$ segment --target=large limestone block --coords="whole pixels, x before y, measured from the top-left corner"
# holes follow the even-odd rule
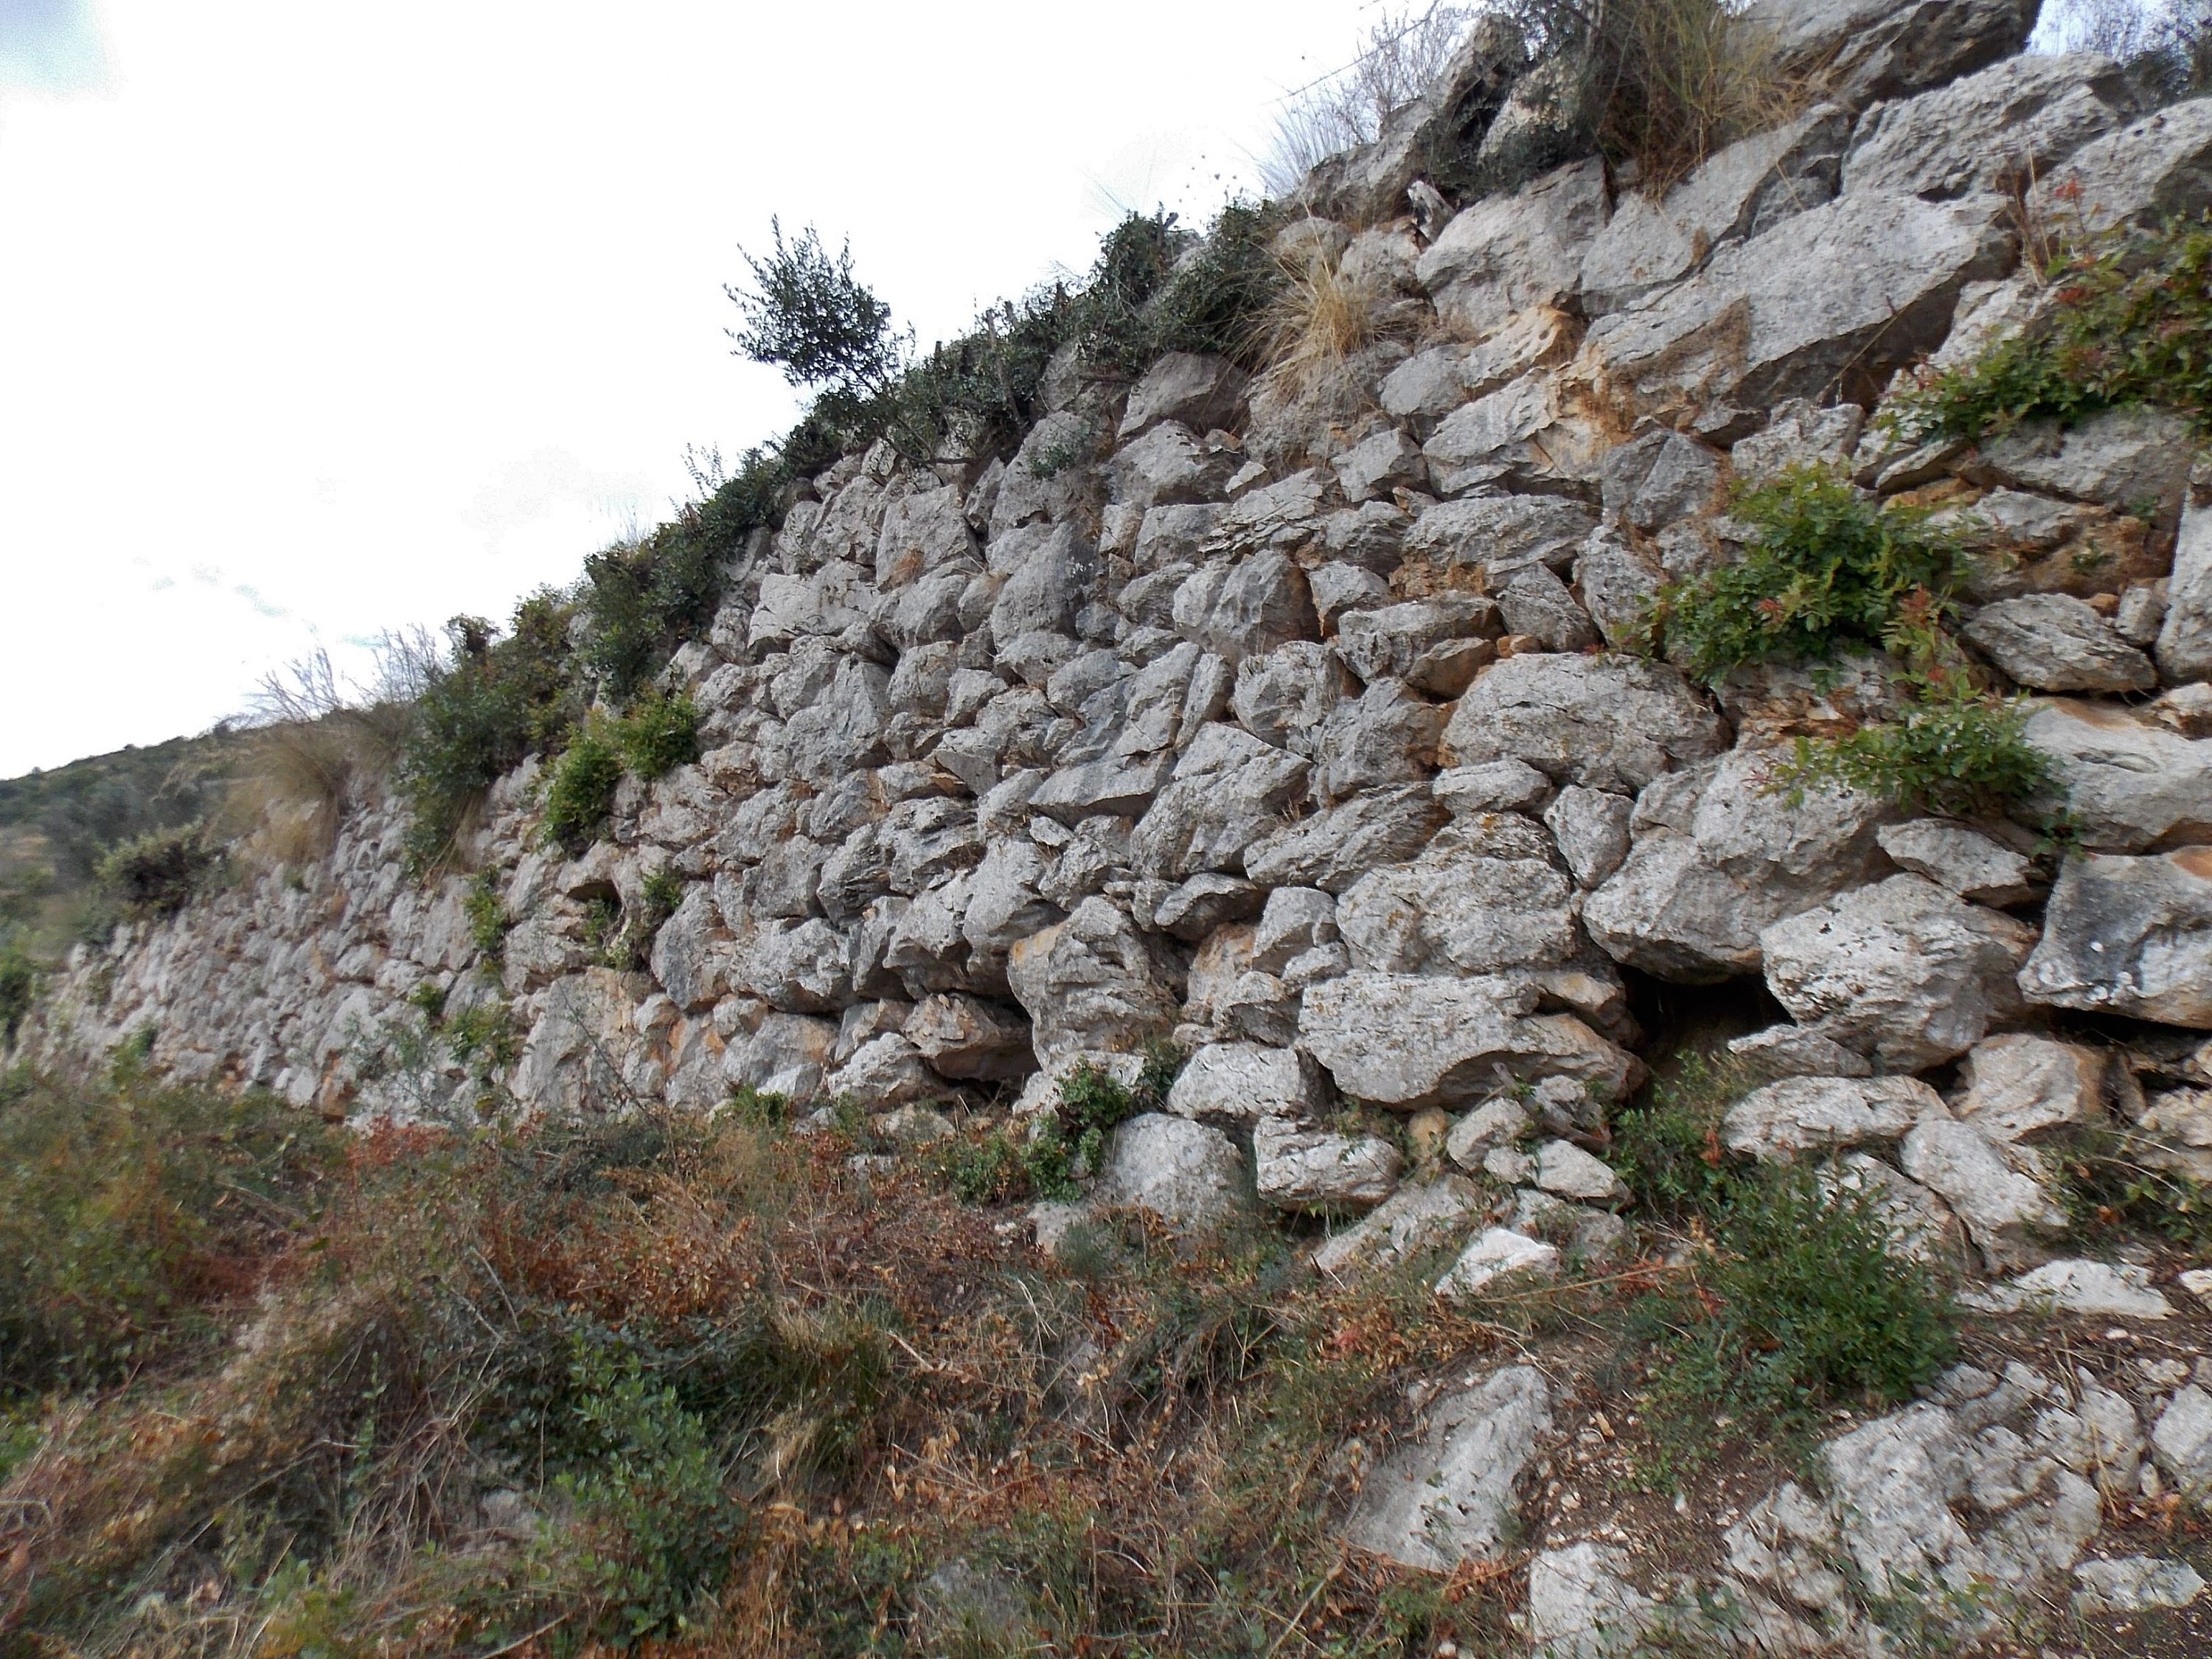
[[[1618,791],[1637,791],[1665,772],[1716,755],[1726,744],[1723,723],[1677,670],[1636,659],[1533,653],[1510,658],[1481,675],[1462,700],[1445,732],[1446,747],[1457,764],[1473,764],[1508,758],[1525,761],[1559,781]]]
[[[1328,1103],[1328,1081],[1312,1059],[1295,1049],[1270,1048],[1245,1042],[1202,1045],[1188,1056],[1170,1090],[1165,1106],[1173,1114],[1215,1123],[1249,1127],[1262,1118],[1310,1119],[1325,1111]]]
[[[1892,1070],[1916,1071],[1956,1057],[2021,1009],[2016,976],[2035,941],[2035,930],[1999,912],[1969,904],[1923,878],[1907,874],[1849,893],[1825,906],[1769,927],[1759,937],[1767,985],[1795,1018],[1871,1055]]]
[[[2048,1255],[2037,1242],[2039,1236],[2064,1230],[2069,1217],[2050,1187],[2048,1175],[2034,1154],[2025,1148],[1992,1140],[1969,1122],[1933,1118],[1913,1127],[1900,1147],[1900,1163],[1906,1175],[1946,1200],[1993,1267],[2033,1267]]]
[[[1846,788],[1810,790],[1801,805],[1770,785],[1780,756],[1772,750],[1740,748],[1698,772],[1670,775],[1644,792],[1634,821],[1635,839],[1624,864],[1589,897],[1583,918],[1592,939],[1613,959],[1672,981],[1709,983],[1758,969],[1761,962],[1759,935],[1771,923],[1824,902],[1872,874],[1881,863],[1877,832],[1893,813],[1881,800]]]
[[[1528,834],[1493,838],[1488,845],[1447,832],[1415,861],[1373,872],[1344,892],[1335,918],[1355,967],[1384,973],[1458,975],[1557,966],[1572,958],[1579,945],[1571,881],[1551,862],[1540,833],[1527,821]]]
[[[1540,562],[1560,571],[1569,568],[1597,524],[1590,511],[1574,501],[1540,496],[1492,495],[1441,503],[1423,511],[1406,534],[1402,548],[1407,558],[1443,571],[1462,570],[1479,573],[1487,590],[1499,591],[1519,572]]]
[[[2166,612],[2156,642],[2157,662],[2165,677],[2171,682],[2200,681],[2212,676],[2212,504],[2191,500],[2184,513],[2179,526]]]
[[[2014,57],[1934,91],[1869,108],[1857,124],[1842,173],[1845,191],[1878,191],[1938,198],[2024,186],[2051,173],[2056,162],[2122,125],[2133,99],[2125,77],[2112,60],[2094,54]]]
[[[1447,495],[1490,489],[1537,489],[1584,477],[1602,447],[1602,434],[1580,413],[1554,372],[1540,368],[1453,411],[1439,425],[1420,451],[1436,489]]]
[[[1242,406],[1247,377],[1224,357],[1173,351],[1160,357],[1132,389],[1116,435],[1125,442],[1164,421],[1175,421],[1198,433],[1233,425]]]
[[[1200,1234],[1218,1231],[1244,1206],[1243,1159],[1222,1131],[1182,1118],[1156,1113],[1134,1117],[1115,1131],[1093,1196],[1100,1205],[1149,1210],[1181,1233]]]
[[[2016,684],[2036,690],[2121,693],[2155,689],[2159,676],[2148,656],[2121,637],[2112,624],[2081,599],[2063,594],[2038,592],[1982,605],[1971,615],[1961,631]]]
[[[1403,1112],[1475,1103],[1495,1092],[1500,1074],[1528,1080],[1559,1075],[1583,1082],[1607,1098],[1619,1097],[1638,1072],[1634,1059],[1570,1015],[1535,1015],[1539,990],[1526,981],[1492,976],[1458,979],[1385,975],[1361,971],[1314,985],[1305,994],[1299,1024],[1299,1043],[1329,1071],[1339,1089],[1352,1097]]]
[[[1412,783],[1369,791],[1265,836],[1247,849],[1243,864],[1247,876],[1263,885],[1310,887],[1340,895],[1373,869],[1405,861],[1418,854],[1449,816],[1425,783]]]
[[[1965,1090],[1953,1107],[1956,1115],[1997,1142],[2013,1142],[2046,1129],[2096,1122],[2103,1117],[2106,1057],[2094,1049],[2027,1034],[2011,1034],[1986,1039],[1974,1046],[1960,1066]]]
[[[1271,1115],[1261,1118],[1254,1130],[1253,1143],[1256,1188],[1261,1200],[1276,1208],[1299,1213],[1337,1213],[1368,1210],[1384,1200],[1395,1189],[1404,1158],[1391,1142],[1375,1136],[1350,1136],[1334,1133],[1297,1118]]]
[[[1702,266],[1715,248],[1828,201],[1836,192],[1839,163],[1852,128],[1848,113],[1833,105],[1822,105],[1780,125],[1728,145],[1656,202],[1640,191],[1623,192],[1610,222],[1595,240],[1582,270],[1583,306],[1591,317],[1619,310]]]
[[[2030,210],[2052,221],[2097,231],[2126,222],[2151,227],[2175,215],[2193,216],[2212,204],[2212,99],[2198,98],[2163,109],[2083,146],[2066,162],[2038,180],[2028,198]]]
[[[1515,1532],[1515,1511],[1520,1488],[1553,1419],[1550,1390],[1540,1371],[1516,1365],[1497,1372],[1479,1385],[1446,1396],[1431,1405],[1419,1438],[1404,1446],[1369,1477],[1345,1531],[1350,1543],[1416,1570],[1446,1573],[1464,1561],[1492,1559],[1504,1552]]]
[[[1755,405],[1796,397],[1818,398],[1847,372],[1873,375],[1942,343],[1965,283],[2003,274],[2012,258],[1998,198],[1985,195],[1937,204],[1908,196],[1847,196],[1784,221],[1762,234],[1720,250],[1703,273],[1634,308],[1598,319],[1586,341],[1585,361],[1627,414],[1668,413],[1729,399]]]
[[[1061,922],[1012,947],[1006,974],[1014,997],[1030,1015],[1040,1061],[1076,1049],[1133,1049],[1172,1029],[1180,1005],[1173,967],[1154,943],[1138,931],[1125,911],[1106,898],[1087,897]]]
[[[1855,106],[1942,84],[2021,51],[2035,23],[2040,0],[1754,0],[1741,14],[1747,27],[1764,33],[1784,69],[1818,73],[1832,94]]]
[[[902,1033],[937,1075],[962,1081],[1023,1078],[1036,1068],[1029,1024],[1000,1006],[963,994],[938,994],[924,999],[907,1018]]]
[[[2019,977],[2023,994],[2033,1003],[2126,1015],[2199,1030],[2212,1030],[2212,849],[2192,848],[2156,857],[2087,856],[2069,859],[2050,899],[2043,937]]]
[[[1986,441],[1964,467],[1974,479],[2133,513],[2142,512],[2160,524],[2172,526],[2181,510],[2195,448],[2191,422],[2173,411],[2143,405],[2104,410],[2069,427],[2051,419],[2023,422]],[[2009,520],[2031,544],[2039,526],[2013,501],[2001,497],[1984,508],[1983,520],[2002,532]],[[2063,523],[2077,515],[2050,515]]]
[[[1474,1184],[1462,1176],[1448,1175],[1426,1183],[1403,1186],[1356,1224],[1337,1232],[1316,1249],[1312,1260],[1316,1269],[1333,1275],[1379,1273],[1454,1242],[1486,1212],[1487,1200]]]
[[[1150,877],[1179,880],[1204,870],[1237,871],[1247,848],[1277,825],[1284,811],[1306,796],[1310,763],[1223,722],[1207,726],[1177,763],[1174,775],[1140,820],[1130,845],[1136,866]]]
[[[1805,1077],[1782,1078],[1753,1091],[1728,1109],[1721,1133],[1729,1149],[1768,1162],[1790,1163],[1800,1155],[1898,1139],[1924,1118],[1947,1115],[1942,1102],[1929,1085],[1911,1078]]]
[[[1534,307],[1570,305],[1578,292],[1583,259],[1609,213],[1603,165],[1594,159],[1563,167],[1510,196],[1487,198],[1455,216],[1421,257],[1417,268],[1419,282],[1435,301],[1440,316],[1474,338],[1495,333],[1517,313]]]
[[[1304,573],[1275,550],[1267,549],[1233,568],[1206,567],[1190,577],[1176,595],[1172,612],[1176,629],[1232,665],[1294,641],[1318,638],[1319,624]]]
[[[2212,740],[2192,740],[2119,706],[2053,699],[2038,706],[2026,725],[2026,740],[2051,758],[2054,772],[2053,806],[2062,803],[2075,824],[2082,847],[2096,852],[2137,853],[2212,842]]]

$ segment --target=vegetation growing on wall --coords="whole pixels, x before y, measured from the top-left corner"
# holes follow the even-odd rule
[[[1654,641],[1687,672],[1715,684],[1739,670],[1770,662],[1820,661],[1846,648],[1887,650],[1906,705],[1900,718],[1836,737],[1802,739],[1778,781],[1795,790],[1837,781],[1916,809],[1971,814],[2001,813],[2048,785],[2051,763],[2024,738],[2025,710],[1990,690],[1948,633],[1966,558],[1956,535],[1935,525],[1925,510],[1879,501],[1831,472],[1807,469],[1734,496],[1730,515],[1753,531],[1741,561],[1662,589],[1651,615]]]
[[[2045,270],[2047,303],[2026,331],[2001,339],[1970,362],[1929,376],[1896,403],[1896,425],[1912,437],[1978,439],[2028,420],[2048,418],[2069,425],[2106,409],[2149,403],[2191,416],[2203,435],[2212,436],[2212,220],[2176,220],[2152,232],[2120,230],[2101,236],[2062,240]]]

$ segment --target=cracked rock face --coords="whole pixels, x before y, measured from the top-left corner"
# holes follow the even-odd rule
[[[1393,1455],[1369,1476],[1358,1508],[1344,1529],[1347,1541],[1406,1565],[1431,1571],[1447,1571],[1465,1561],[1492,1559],[1502,1550],[1511,1521],[1518,1489],[1540,1437],[1553,1426],[1552,1394],[1541,1374],[1531,1367],[1514,1365],[1433,1404],[1422,1437]]]

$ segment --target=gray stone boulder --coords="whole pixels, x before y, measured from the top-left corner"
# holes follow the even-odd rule
[[[1631,848],[1634,800],[1625,795],[1571,785],[1560,790],[1544,817],[1577,885],[1586,890],[1596,888],[1619,868]]]
[[[1133,1048],[1172,1030],[1181,1001],[1174,967],[1157,945],[1135,927],[1126,911],[1103,897],[1091,897],[1079,904],[1066,920],[1014,945],[1008,957],[1007,976],[1013,995],[1031,1017],[1036,1055],[1042,1060],[1074,1050]]]
[[[1418,276],[1445,320],[1474,339],[1495,333],[1518,311],[1571,304],[1579,290],[1582,264],[1589,244],[1603,227],[1610,210],[1602,165],[1594,160],[1562,167],[1511,195],[1487,198],[1456,215],[1419,258]]]
[[[1165,1108],[1173,1114],[1219,1125],[1250,1127],[1267,1116],[1294,1121],[1312,1119],[1327,1110],[1329,1103],[1328,1081],[1312,1058],[1293,1048],[1269,1048],[1245,1042],[1201,1045],[1188,1055],[1169,1093]]]
[[[1176,422],[1202,435],[1212,428],[1232,427],[1243,406],[1246,376],[1226,359],[1217,356],[1171,352],[1158,359],[1131,391],[1116,434],[1124,443],[1163,422]]]
[[[2053,699],[2037,707],[2024,728],[2027,740],[2050,757],[2054,769],[2050,805],[2063,805],[2075,823],[2081,846],[2096,852],[2136,853],[2212,842],[2212,740],[2193,740],[2121,706]]]
[[[1517,572],[1540,562],[1562,572],[1569,568],[1597,525],[1594,514],[1574,501],[1543,496],[1491,495],[1440,503],[1422,512],[1404,537],[1403,550],[1407,561],[1444,572],[1477,572],[1487,591],[1500,590]]]
[[[1532,1659],[1628,1659],[1638,1650],[1661,1610],[1629,1581],[1630,1559],[1625,1551],[1603,1544],[1586,1541],[1540,1552],[1530,1563],[1528,1617]]]
[[[1420,452],[1435,489],[1449,496],[1503,489],[1553,493],[1572,491],[1583,485],[1603,443],[1603,434],[1589,422],[1586,410],[1569,396],[1556,373],[1539,369],[1459,408],[1439,423]]]
[[[1449,1174],[1429,1182],[1403,1186],[1356,1224],[1332,1235],[1316,1249],[1312,1260],[1317,1270],[1333,1275],[1380,1273],[1455,1241],[1486,1213],[1487,1200],[1470,1181]]]
[[[2212,1030],[2212,850],[2189,848],[2157,857],[2087,856],[2068,859],[2051,897],[2041,939],[2019,976],[2021,991],[2030,1003],[2120,1014],[2200,1030]]]
[[[1177,421],[1163,421],[1121,447],[1108,465],[1115,501],[1140,514],[1157,507],[1206,502],[1218,500],[1241,457],[1233,450],[1210,447]]]
[[[1370,1475],[1344,1530],[1352,1545],[1415,1570],[1447,1573],[1464,1562],[1493,1559],[1503,1553],[1516,1530],[1519,1492],[1553,1419],[1549,1384],[1533,1366],[1511,1366],[1498,1371],[1480,1384],[1444,1396],[1428,1407],[1419,1439],[1408,1442]]]
[[[2037,1242],[2040,1235],[2062,1231],[2069,1216],[2052,1189],[2050,1172],[2033,1152],[2023,1146],[1993,1140],[1972,1124],[1945,1117],[1924,1119],[1905,1135],[1899,1150],[1899,1164],[1907,1176],[1945,1200],[1993,1267],[2025,1267],[2041,1262],[2050,1253]]]
[[[2170,682],[2201,681],[2212,675],[2212,503],[2202,504],[2191,500],[2180,520],[2165,612],[2157,635],[2156,652],[2160,670]]]
[[[2021,51],[2039,11],[2037,0],[1754,0],[1741,14],[1746,27],[1765,33],[1782,68],[1818,74],[1832,95],[1854,106],[1940,85]]]
[[[1504,1227],[1491,1227],[1470,1243],[1437,1283],[1434,1294],[1448,1302],[1472,1303],[1499,1281],[1556,1279],[1562,1267],[1562,1255],[1556,1247]]]
[[[1404,1158],[1395,1145],[1376,1136],[1350,1136],[1326,1130],[1298,1118],[1271,1115],[1261,1118],[1254,1129],[1253,1152],[1257,1192],[1261,1200],[1278,1209],[1303,1213],[1334,1213],[1369,1210],[1389,1197],[1396,1188]]]
[[[1284,811],[1306,797],[1310,763],[1224,722],[1206,726],[1176,764],[1174,775],[1147,809],[1131,841],[1131,853],[1137,867],[1150,877],[1179,880],[1206,870],[1237,872],[1251,844],[1278,826]]]
[[[1885,826],[1876,832],[1881,848],[1902,869],[1927,878],[1968,901],[2002,908],[2026,901],[2040,890],[2031,860],[2018,853],[1962,824],[1933,818]]]
[[[1967,903],[1923,878],[1907,874],[1847,894],[1826,905],[1769,927],[1759,936],[1767,986],[1795,1018],[1873,1056],[1891,1069],[1911,1071],[1938,1064],[1963,1054],[1996,1025],[2017,1017],[2022,1006],[2016,976],[2036,940],[2035,930],[1999,912]]]
[[[1952,1103],[1954,1115],[1998,1142],[2013,1142],[2048,1129],[2094,1123],[2103,1120],[2106,1056],[2089,1048],[2027,1034],[2012,1034],[1988,1038],[1975,1045],[1960,1066],[1961,1094]]]
[[[2146,511],[2157,524],[2173,526],[2182,510],[2195,450],[2192,428],[2185,416],[2144,405],[2105,410],[2068,428],[2049,420],[2023,422],[1985,442],[1962,470],[1977,481],[2129,511]]]
[[[2092,234],[2124,222],[2152,227],[2173,216],[2194,216],[2212,204],[2212,99],[2199,98],[2164,108],[2080,148],[2068,161],[2038,180],[2027,197],[2031,212],[2081,224]]]
[[[1965,283],[2003,274],[2013,259],[1997,198],[1984,194],[1944,204],[1879,193],[1848,196],[1786,219],[1759,236],[1722,248],[1702,274],[1632,309],[1603,317],[1592,325],[1584,358],[1626,416],[1675,414],[1723,401],[1755,406],[1795,397],[1819,398],[1847,371],[1878,374],[1942,343]],[[1854,273],[1849,283],[1830,280],[1840,270]]]
[[[959,1080],[993,1080],[1025,1077],[1036,1067],[1029,1024],[1000,1006],[963,994],[939,994],[925,998],[905,1020],[902,1033],[932,1069],[940,1077]]]
[[[1727,1047],[1732,1058],[1747,1079],[1762,1082],[1784,1078],[1863,1078],[1871,1075],[1872,1066],[1864,1055],[1845,1048],[1820,1032],[1786,1023],[1731,1040]]]
[[[1339,894],[1375,868],[1407,860],[1419,853],[1449,816],[1425,784],[1407,784],[1369,791],[1261,838],[1245,851],[1246,875],[1263,885],[1312,887]]]
[[[1369,788],[1428,778],[1437,766],[1438,744],[1446,719],[1444,710],[1395,680],[1377,679],[1358,697],[1339,703],[1330,714],[1319,738],[1317,783],[1323,799],[1340,800]]]
[[[1485,648],[1499,631],[1498,604],[1480,596],[1448,593],[1425,599],[1345,615],[1339,625],[1336,648],[1345,664],[1365,684],[1395,678],[1437,696],[1457,696],[1494,653]]]
[[[1677,670],[1634,659],[1532,653],[1502,661],[1479,678],[1462,700],[1445,732],[1446,747],[1455,763],[1469,764],[1509,758],[1523,760],[1559,781],[1615,790],[1638,790],[1663,773],[1717,754],[1725,743],[1723,724]]]
[[[1318,753],[1325,725],[1340,703],[1358,692],[1340,652],[1314,641],[1295,641],[1261,656],[1248,658],[1237,668],[1230,708],[1246,730],[1267,743],[1310,758]],[[1359,619],[1358,616],[1344,618],[1347,625]]]
[[[2193,1383],[2179,1389],[2158,1418],[2152,1430],[2151,1445],[2159,1467],[2172,1478],[2182,1494],[2202,1505],[2212,1498],[2212,1395]]]
[[[2075,1612],[2084,1614],[2143,1613],[2156,1608],[2188,1607],[2204,1591],[2205,1580],[2183,1562],[2140,1556],[2080,1562],[2073,1570],[2078,1587],[2071,1601]]]
[[[1571,1015],[1537,1015],[1538,991],[1528,981],[1498,977],[1444,978],[1355,972],[1310,987],[1304,996],[1299,1023],[1299,1044],[1327,1067],[1339,1089],[1353,1098],[1408,1114],[1430,1106],[1452,1107],[1487,1098],[1503,1079],[1564,1076],[1588,1085],[1601,1098],[1619,1098],[1641,1073],[1635,1059]]]
[[[1715,249],[1827,201],[1836,193],[1840,160],[1852,128],[1845,111],[1824,104],[1779,125],[1729,144],[1658,200],[1634,191],[1621,192],[1611,220],[1594,240],[1580,273],[1583,307],[1591,317],[1620,310],[1699,269]]]
[[[2017,684],[2038,690],[2121,693],[2155,689],[2159,673],[2148,655],[2120,637],[2114,626],[2080,599],[2058,593],[2037,593],[2002,600],[1980,607],[1971,615],[1960,631]]]
[[[1127,1121],[1115,1132],[1091,1196],[1102,1206],[1149,1210],[1179,1233],[1198,1235],[1219,1231],[1245,1206],[1245,1176],[1242,1157],[1222,1131],[1183,1118],[1161,1114],[1146,1114]]]
[[[1556,1139],[1539,1147],[1534,1184],[1543,1192],[1589,1205],[1618,1204],[1629,1197],[1629,1188],[1609,1165],[1568,1140]]]
[[[1296,640],[1317,639],[1320,627],[1304,574],[1279,553],[1269,548],[1233,567],[1206,566],[1188,578],[1175,596],[1172,612],[1176,628],[1184,635],[1233,665]]]
[[[2135,99],[2119,65],[2096,54],[2014,57],[1936,90],[1875,106],[1860,117],[1842,170],[1845,191],[1878,191],[1937,199],[2029,186],[2085,144],[2115,131],[2125,122]]]
[[[1356,968],[1392,974],[1480,974],[1559,965],[1573,957],[1579,944],[1571,884],[1550,860],[1540,831],[1526,820],[1505,820],[1526,828],[1480,837],[1447,831],[1413,862],[1376,871],[1345,891],[1338,904],[1336,921]]]
[[[871,1109],[880,1110],[943,1097],[946,1091],[941,1078],[928,1066],[913,1043],[897,1032],[885,1032],[860,1045],[844,1062],[830,1072],[823,1079],[823,1092],[834,1099],[848,1097]]]
[[[1600,634],[1588,613],[1557,574],[1540,563],[1516,574],[1499,595],[1498,606],[1508,631],[1551,653],[1580,652],[1600,643]]]
[[[1961,1297],[1967,1305],[1990,1311],[2012,1312],[2068,1313],[2093,1317],[2162,1320],[2172,1316],[2172,1304],[2150,1285],[2150,1269],[2138,1266],[2110,1264],[2089,1260],[2059,1260],[2045,1263],[2006,1282]]]
[[[1587,900],[1583,919],[1591,939],[1613,959],[1671,981],[1710,983],[1758,969],[1761,963],[1760,933],[1771,923],[1818,904],[1871,875],[1881,866],[1876,831],[1894,815],[1884,802],[1859,792],[1825,787],[1809,791],[1800,805],[1771,786],[1778,750],[1739,747],[1712,765],[1664,777],[1643,792],[1632,822],[1635,839],[1625,861]]]
[[[1948,1116],[1941,1097],[1928,1085],[1911,1078],[1852,1078],[1796,1076],[1778,1079],[1754,1091],[1728,1109],[1721,1131],[1723,1143],[1732,1150],[1765,1162],[1790,1163],[1799,1156],[1900,1139],[1923,1118]]]

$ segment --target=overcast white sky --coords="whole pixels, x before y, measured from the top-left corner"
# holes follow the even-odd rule
[[[764,245],[770,214],[849,238],[860,270],[927,340],[958,331],[981,305],[1089,261],[1120,209],[1163,202],[1200,219],[1250,178],[1281,93],[1346,61],[1376,12],[1360,0],[1123,0],[1109,7],[1005,3],[567,3],[562,0],[386,0],[375,6],[279,0],[0,0],[0,776],[204,728],[239,708],[263,672],[310,648],[468,611],[503,617],[523,592],[574,577],[584,555],[684,494],[687,443],[738,452],[782,428],[795,406],[776,374],[727,355],[737,244]]]

